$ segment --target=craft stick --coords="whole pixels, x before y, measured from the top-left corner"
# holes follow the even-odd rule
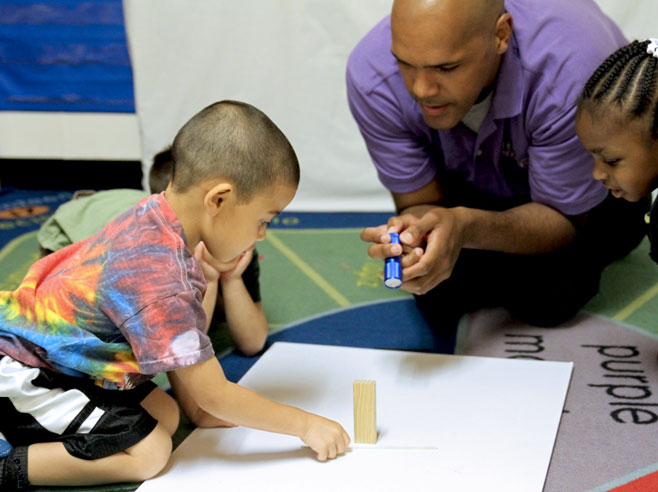
[[[435,446],[425,446],[403,445],[385,445],[354,443],[349,447],[353,450],[399,450],[422,451],[437,451],[440,449]]]

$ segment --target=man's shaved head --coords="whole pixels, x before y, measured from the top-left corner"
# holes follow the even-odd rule
[[[513,22],[511,15],[504,10],[504,0],[394,0],[391,17],[392,53],[397,60],[400,73],[410,94],[419,104],[426,122],[431,128],[446,129],[454,127],[475,103],[492,91],[502,57],[512,36]]]
[[[401,23],[432,22],[436,27],[447,22],[458,25],[461,29],[463,38],[468,40],[472,36],[492,34],[498,17],[504,12],[504,0],[395,0],[392,9],[392,24]]]

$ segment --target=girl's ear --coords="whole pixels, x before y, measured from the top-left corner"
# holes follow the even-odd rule
[[[223,182],[215,185],[209,190],[206,193],[204,197],[204,207],[209,215],[216,216],[225,205],[227,201],[234,199],[235,193],[232,184],[227,182]]]

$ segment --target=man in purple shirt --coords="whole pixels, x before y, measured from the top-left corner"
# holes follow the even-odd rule
[[[637,245],[647,231],[643,218],[649,202],[631,204],[609,198],[606,189],[592,178],[592,161],[579,142],[573,125],[577,101],[587,79],[604,58],[626,42],[620,31],[591,0],[394,0],[391,16],[382,20],[357,44],[348,61],[347,86],[350,107],[383,184],[391,191],[399,214],[384,225],[365,229],[360,237],[370,243],[369,256],[380,259],[403,253],[403,289],[415,294],[418,306],[439,335],[451,342],[461,314],[486,305],[502,305],[523,322],[549,327],[568,320],[597,292],[601,272],[608,263],[625,255]],[[400,232],[402,246],[390,244],[388,232]]]

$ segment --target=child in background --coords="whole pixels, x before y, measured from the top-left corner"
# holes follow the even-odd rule
[[[258,254],[255,250],[250,250],[244,256],[233,271],[227,272],[220,276],[220,295],[212,317],[210,332],[216,335],[222,322],[226,320],[226,330],[231,341],[239,352],[249,356],[254,355],[263,349],[268,333],[268,323],[261,303]],[[37,234],[37,240],[44,256],[69,245],[95,235],[109,222],[125,211],[133,207],[141,200],[150,194],[144,191],[131,189],[114,189],[96,192],[84,192],[84,196],[77,197],[59,207],[52,216],[44,222]],[[172,165],[171,147],[155,155],[149,174],[149,186],[152,193],[160,193],[165,190],[170,180]],[[223,302],[228,295],[229,303]]]
[[[167,148],[156,155],[149,172],[149,184],[151,193],[142,190],[128,189],[114,189],[95,192],[86,190],[77,191],[69,202],[62,204],[42,225],[37,234],[37,240],[44,256],[69,245],[95,235],[106,225],[120,214],[133,207],[141,200],[153,193],[160,193],[165,190],[170,180],[172,163],[171,158],[171,149]]]
[[[164,193],[146,198],[102,229],[97,235],[62,249],[35,262],[16,291],[0,293],[0,429],[14,447],[9,457],[0,458],[0,489],[19,490],[30,485],[82,485],[145,480],[162,471],[172,450],[171,437],[178,424],[178,408],[174,400],[150,381],[154,374],[167,371],[178,404],[193,423],[204,426],[231,424],[298,436],[323,460],[345,453],[350,437],[337,422],[262,397],[248,389],[227,381],[206,334],[221,275],[234,269],[256,242],[265,238],[267,224],[293,199],[299,180],[299,167],[293,148],[278,128],[262,112],[244,103],[224,101],[209,106],[190,119],[177,134],[172,147],[174,166],[171,182]]]
[[[613,196],[633,202],[639,201],[658,187],[658,38],[642,42],[635,41],[621,48],[610,56],[598,67],[585,86],[576,117],[576,130],[583,145],[594,157],[593,176],[611,190]],[[649,236],[651,240],[651,258],[658,263],[658,207],[654,201],[650,216]]]

